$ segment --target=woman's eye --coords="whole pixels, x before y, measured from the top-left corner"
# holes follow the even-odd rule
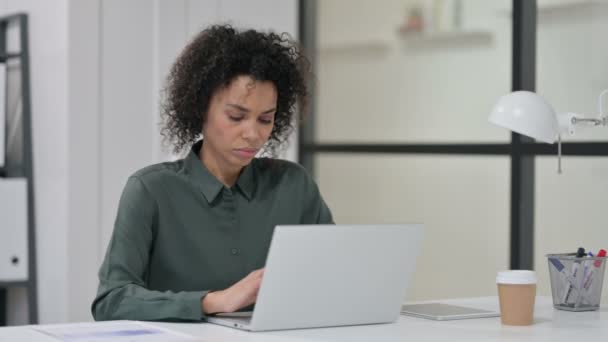
[[[229,116],[230,120],[237,122],[242,120],[242,117],[233,116]]]
[[[271,124],[272,122],[272,120],[270,119],[259,119],[259,121],[263,124]]]

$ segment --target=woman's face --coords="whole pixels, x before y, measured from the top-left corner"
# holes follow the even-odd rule
[[[269,138],[273,128],[277,102],[277,89],[271,81],[256,81],[248,76],[238,76],[227,87],[221,88],[214,93],[210,101],[207,119],[203,127],[204,145],[207,145],[205,151],[211,152],[216,160],[229,167],[241,168],[250,163]]]

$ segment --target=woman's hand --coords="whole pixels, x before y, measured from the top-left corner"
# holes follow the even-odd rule
[[[252,272],[244,278],[230,287],[222,291],[210,292],[203,298],[202,303],[203,313],[210,314],[221,312],[234,312],[242,308],[250,305],[256,302],[257,297],[264,271],[264,269],[259,269]]]

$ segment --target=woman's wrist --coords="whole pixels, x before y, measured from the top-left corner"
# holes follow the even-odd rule
[[[221,290],[216,292],[208,292],[203,298],[201,303],[202,309],[205,314],[212,314],[225,311],[222,308]]]

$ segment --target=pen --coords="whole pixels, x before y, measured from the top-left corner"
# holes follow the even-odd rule
[[[584,262],[585,266],[584,267],[583,279],[587,280],[588,269],[589,271],[589,266],[590,262]],[[590,257],[594,257],[593,253],[592,252],[588,252],[588,256]]]
[[[578,270],[580,267],[580,261],[575,260],[572,265],[572,276],[574,279],[576,284],[576,277]],[[572,291],[573,285],[571,281],[569,285],[562,302],[567,304]],[[586,254],[585,249],[581,247],[579,247],[576,253],[576,258],[581,258],[585,256]]]
[[[597,256],[600,257],[606,257],[607,251],[603,249],[600,249]],[[603,260],[597,260],[594,262],[594,266],[597,268],[599,268],[600,267]]]
[[[586,279],[584,281],[583,286],[584,290],[588,290],[591,285],[593,276],[593,272],[594,268],[598,268],[600,267],[603,261],[603,260],[599,259],[601,260],[595,260],[593,263],[594,267],[590,269]],[[597,257],[606,257],[606,250],[602,249],[601,248],[597,255]]]

